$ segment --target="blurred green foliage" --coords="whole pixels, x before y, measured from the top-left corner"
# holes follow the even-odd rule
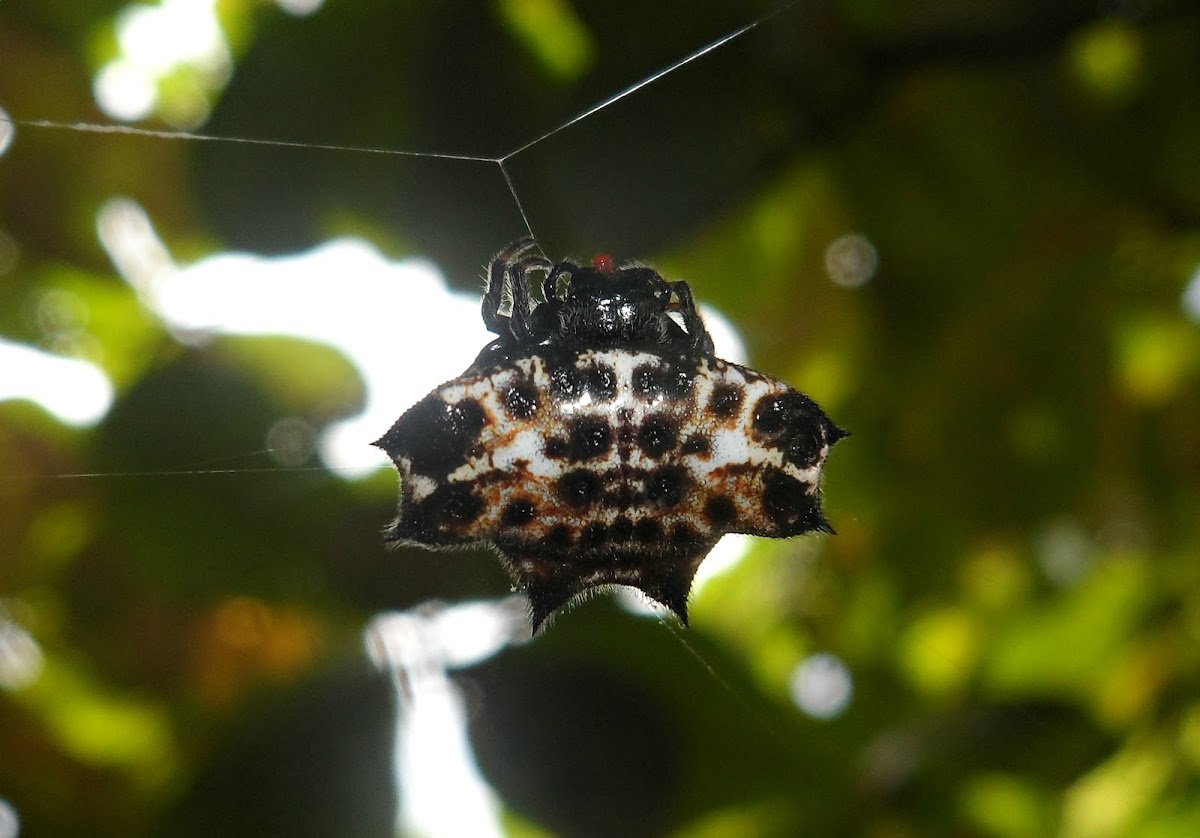
[[[1181,302],[1200,262],[1200,13],[1186,0],[1086,3],[848,0],[791,7],[744,36],[530,147],[525,142],[772,8],[769,3],[653,4],[582,0],[329,4],[303,17],[251,0],[217,3],[233,63],[232,75],[167,73],[151,128],[213,108],[201,132],[226,136],[508,157],[505,166],[546,253],[638,257],[689,283],[741,329],[756,365],[811,393],[852,436],[831,455],[825,494],[838,535],[764,544],[695,599],[692,630],[681,634],[596,599],[558,620],[543,638],[467,670],[476,752],[514,834],[1168,836],[1200,833],[1200,327]],[[97,360],[119,388],[117,405],[96,429],[68,429],[28,403],[0,402],[0,791],[30,834],[376,834],[392,828],[388,687],[362,663],[360,628],[374,611],[506,593],[508,581],[488,554],[384,554],[377,535],[395,500],[392,474],[350,484],[318,470],[257,471],[267,429],[287,415],[321,425],[356,409],[362,396],[352,368],[328,349],[281,338],[230,338],[186,346],[169,335],[121,280],[96,238],[96,212],[114,195],[136,199],[179,260],[225,249],[293,253],[345,232],[366,236],[389,254],[432,257],[460,290],[477,289],[481,263],[524,228],[499,166],[479,162],[76,132],[17,123],[0,175],[0,335]],[[109,121],[91,100],[94,75],[116,54],[123,3],[5,4],[0,43],[0,107],[17,120]],[[849,709],[826,722],[801,714],[788,692],[796,665],[818,650],[839,656],[855,679]],[[861,284],[830,281],[830,246],[853,232],[873,246],[879,267]],[[34,644],[41,668],[25,682],[10,663]],[[231,465],[227,475],[178,474],[212,463]]]

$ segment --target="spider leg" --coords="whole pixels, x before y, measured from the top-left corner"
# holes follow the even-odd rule
[[[549,269],[543,281],[542,286],[543,297],[547,302],[558,298],[557,292],[557,281],[564,275],[570,274],[579,268],[577,264],[567,261],[566,261],[547,266]]]
[[[682,315],[685,327],[691,339],[693,348],[709,356],[713,355],[714,351],[712,340],[705,326],[699,313],[691,291],[686,281],[682,280],[668,284],[679,300],[678,309]]]
[[[514,242],[496,255],[490,263],[487,278],[487,283],[481,306],[482,317],[485,327],[490,331],[503,337],[513,335],[509,317],[500,314],[500,309],[503,305],[504,289],[510,268],[523,257],[537,259],[542,257],[529,257],[525,255],[537,245],[531,237],[525,237]]]
[[[510,331],[507,326],[508,318],[498,313],[503,300],[504,275],[507,264],[498,257],[491,263],[488,273],[487,284],[481,306],[481,314],[485,326],[489,331],[502,336]]]
[[[509,328],[518,343],[527,343],[532,335],[529,329],[529,316],[533,309],[533,301],[529,296],[529,282],[524,261],[509,265],[509,290],[512,295],[512,314],[509,320]]]
[[[550,269],[550,263],[544,257],[534,256],[526,256],[518,261],[511,263],[507,266],[507,275],[512,297],[512,312],[509,325],[513,337],[519,342],[529,342],[533,339],[532,315],[535,304],[530,293],[528,275],[530,271]]]

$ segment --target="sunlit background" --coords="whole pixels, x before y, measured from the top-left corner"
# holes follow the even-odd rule
[[[1187,3],[1096,4],[838,4],[815,9],[732,3],[663,16],[636,4],[522,0],[487,3],[324,4],[317,0],[164,0],[45,8],[7,4],[0,49],[0,838],[23,834],[794,835],[1166,836],[1200,834],[1200,243],[1200,14]],[[812,395],[853,435],[830,458],[825,497],[838,534],[775,542],[727,536],[700,568],[686,630],[631,590],[584,602],[531,642],[525,604],[488,551],[385,553],[378,534],[394,510],[396,477],[371,442],[430,388],[463,370],[489,338],[478,317],[484,263],[529,224],[550,256],[639,258],[693,285],[722,357],[763,368]],[[578,121],[572,118],[693,53],[698,58]],[[759,25],[707,54],[702,48],[758,19]]]

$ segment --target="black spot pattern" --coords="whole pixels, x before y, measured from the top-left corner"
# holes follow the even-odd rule
[[[732,385],[724,384],[715,386],[711,395],[708,407],[709,412],[714,416],[721,419],[731,419],[738,413],[744,399],[744,393],[742,389]]]
[[[753,419],[753,429],[770,438],[774,446],[783,450],[785,460],[804,468],[816,463],[825,444],[824,430],[827,420],[823,413],[811,399],[796,391],[791,390],[780,395],[763,397],[754,408]]]
[[[715,496],[706,501],[704,512],[705,516],[714,527],[726,526],[734,522],[737,516],[736,506],[730,498],[723,496]]]
[[[599,496],[601,489],[599,477],[593,472],[585,469],[576,469],[565,474],[558,480],[558,496],[569,506],[576,509],[582,509],[591,505]]]
[[[644,400],[650,401],[660,398],[670,401],[679,401],[691,395],[693,384],[693,374],[687,370],[663,361],[655,363],[648,363],[640,365],[633,370],[632,383],[635,396]]]
[[[576,364],[576,357],[571,354],[548,368],[551,395],[554,400],[560,402],[575,402],[587,395],[592,402],[601,402],[610,401],[616,396],[617,386],[617,377],[615,371],[607,365],[595,362],[585,365],[581,370]]]
[[[810,492],[811,485],[795,479],[778,468],[770,468],[764,473],[762,503],[764,512],[778,530],[780,536],[790,536],[813,530],[831,531],[820,510],[815,492]]]
[[[671,530],[670,537],[671,544],[678,549],[685,549],[693,547],[702,541],[698,533],[691,527],[684,523],[680,523],[673,526]]]
[[[530,382],[521,382],[514,385],[505,393],[504,402],[506,411],[511,418],[518,420],[526,420],[531,418],[536,412],[539,406],[538,392]]]
[[[660,458],[665,454],[675,448],[677,441],[678,429],[678,422],[667,415],[659,414],[647,417],[638,433],[638,443],[643,453],[652,458]]]
[[[423,503],[431,518],[444,525],[457,526],[466,526],[475,520],[483,510],[483,501],[474,491],[470,484],[460,483],[453,483],[439,486]]]
[[[399,453],[410,457],[414,472],[435,477],[443,477],[463,464],[469,451],[475,443],[488,418],[481,407],[475,400],[465,399],[452,406],[436,395],[430,395],[410,409],[385,436],[381,442],[389,445],[394,444]]]
[[[635,524],[633,535],[634,539],[642,543],[652,543],[661,539],[662,535],[662,529],[660,524],[656,520],[649,518],[643,518]]]
[[[584,379],[581,373],[576,367],[573,360],[566,360],[548,369],[548,373],[550,381],[550,392],[553,399],[559,402],[570,402],[578,400],[584,391]]]
[[[671,369],[666,371],[663,377],[662,386],[664,394],[668,400],[678,401],[689,398],[692,394],[694,381],[694,373],[685,369]]]
[[[607,529],[603,524],[597,523],[593,523],[584,528],[581,538],[581,545],[588,548],[595,548],[603,546],[608,538],[608,533]]]
[[[569,426],[569,438],[566,455],[572,462],[581,462],[605,455],[610,450],[612,443],[612,433],[609,422],[601,417],[581,417],[572,421]]]
[[[802,468],[806,468],[816,463],[819,459],[825,444],[825,440],[818,429],[814,427],[797,426],[789,436],[784,453],[785,460]]]
[[[676,465],[667,465],[659,468],[650,473],[647,478],[647,497],[651,502],[669,507],[677,505],[682,502],[688,483],[688,477],[685,469]]]
[[[582,381],[584,386],[594,402],[610,401],[616,396],[617,386],[617,377],[615,371],[609,366],[599,363],[592,363],[582,371]]]
[[[571,547],[573,543],[573,537],[570,528],[563,524],[559,524],[551,528],[546,535],[543,541],[544,547],[557,550],[563,550]]]
[[[711,444],[708,438],[698,434],[694,434],[687,439],[680,448],[681,452],[688,455],[707,455],[711,454]]]
[[[652,399],[658,393],[658,366],[650,364],[643,364],[634,369],[632,378],[633,392],[642,399]]]
[[[620,516],[614,522],[611,528],[610,535],[613,542],[621,543],[630,541],[634,535],[635,528],[630,519],[624,516]]]
[[[531,523],[536,515],[536,508],[530,500],[520,499],[508,503],[504,510],[502,517],[502,524],[509,527],[520,527]]]
[[[767,395],[756,404],[753,413],[753,428],[760,433],[772,436],[780,434],[786,426],[790,412],[795,406],[791,393]]]

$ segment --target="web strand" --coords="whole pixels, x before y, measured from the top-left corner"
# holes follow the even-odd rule
[[[222,143],[331,151],[364,154],[372,154],[485,163],[500,163],[496,157],[375,147],[306,142],[275,139],[243,137],[150,129],[110,123],[67,122],[44,119],[23,119],[0,116],[0,120],[15,126],[72,131],[86,133],[127,135],[169,140]]]
[[[194,476],[233,475],[285,472],[291,473],[318,472],[328,473],[331,469],[327,466],[293,467],[272,467],[168,470],[117,472],[87,472],[52,474],[21,475],[20,479],[32,478],[50,480],[141,477],[171,477]],[[14,480],[18,478],[0,476],[0,480]]]
[[[792,7],[796,2],[790,2],[776,8],[759,18],[735,30],[720,37],[667,66],[651,74],[583,111],[570,119],[502,156],[499,160],[503,162],[543,142],[600,111],[652,84],[670,74],[739,38]]]
[[[146,470],[31,474],[0,474],[0,483],[31,479],[52,480],[143,477],[222,476],[248,474],[333,472],[342,471],[361,473],[368,465],[357,466],[333,467],[326,465],[313,466],[297,465],[281,465],[238,467],[209,467],[217,463],[234,461],[278,453],[276,449],[261,449],[243,454],[203,461],[184,468],[170,468]]]
[[[536,242],[537,238],[519,196],[504,160],[502,159],[496,161],[499,167],[518,210],[528,232],[530,237]]]
[[[738,703],[746,713],[746,717],[751,719],[773,738],[780,738],[783,732],[763,713],[762,709],[752,705],[744,693],[736,688],[716,670],[712,663],[699,651],[669,618],[656,614],[657,621],[702,667],[710,677]]]

